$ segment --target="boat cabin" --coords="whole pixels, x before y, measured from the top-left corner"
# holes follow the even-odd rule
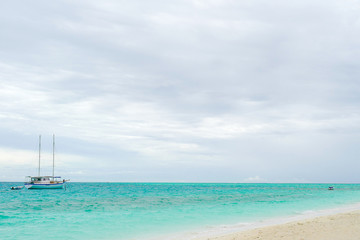
[[[26,182],[33,184],[49,184],[63,182],[60,176],[38,176],[34,177],[28,176],[28,181]]]

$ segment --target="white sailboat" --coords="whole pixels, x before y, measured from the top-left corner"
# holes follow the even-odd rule
[[[28,189],[61,189],[65,186],[66,182],[65,180],[61,180],[61,176],[55,176],[54,173],[55,153],[55,135],[53,135],[53,172],[52,176],[41,176],[40,173],[41,152],[41,134],[39,137],[39,161],[38,172],[38,176],[27,176],[28,180],[29,181],[25,182],[25,187]]]

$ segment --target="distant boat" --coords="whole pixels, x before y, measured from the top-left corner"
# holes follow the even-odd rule
[[[15,186],[14,188],[14,186],[9,189],[14,190],[20,190],[24,187],[22,186]]]
[[[330,190],[334,190],[334,187],[331,186],[327,189]]]
[[[63,189],[64,185],[66,184],[66,180],[61,180],[61,176],[55,176],[54,173],[55,152],[55,135],[53,135],[53,175],[51,176],[41,176],[40,174],[40,170],[41,150],[41,134],[39,137],[39,159],[38,176],[27,176],[28,180],[29,181],[25,182],[25,187],[28,189]]]

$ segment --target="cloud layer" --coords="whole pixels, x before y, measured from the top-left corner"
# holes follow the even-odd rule
[[[352,169],[357,164],[360,116],[359,107],[359,77],[360,21],[357,13],[360,5],[357,1],[304,1],[297,3],[285,1],[223,1],[181,0],[175,1],[105,1],[60,1],[54,4],[43,1],[5,3],[1,10],[0,25],[2,31],[0,41],[0,114],[1,127],[0,163],[12,172],[19,168],[19,162],[24,162],[24,169],[17,175],[26,174],[36,158],[22,156],[23,151],[35,151],[38,133],[50,136],[56,133],[64,164],[61,173],[77,180],[90,181],[89,176],[99,181],[244,181],[264,179],[268,181],[359,181]],[[15,175],[4,173],[1,180],[16,180]]]

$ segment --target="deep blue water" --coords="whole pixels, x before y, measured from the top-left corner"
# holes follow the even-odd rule
[[[242,222],[250,222],[277,217],[296,215],[306,211],[334,208],[360,202],[360,184],[334,184],[335,191],[327,191],[329,184],[224,184],[214,183],[210,184],[170,183],[67,183],[67,190],[28,190],[12,191],[9,187],[21,185],[21,183],[0,183],[0,238],[12,240],[41,238],[72,239],[80,240],[87,239],[122,239],[127,240],[132,239],[149,238],[166,234],[187,231],[194,231],[205,226],[215,226],[225,224],[234,224]]]

